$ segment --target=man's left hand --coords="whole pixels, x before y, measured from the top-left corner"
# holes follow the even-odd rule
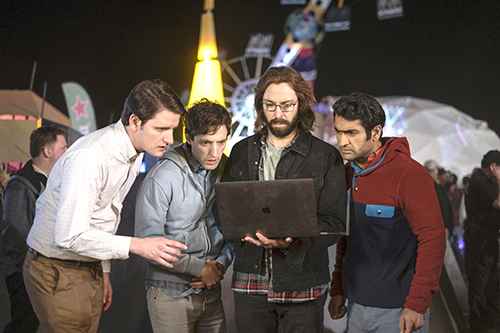
[[[112,292],[113,294],[111,283],[109,277],[109,273],[103,273],[104,283],[103,303],[103,310],[105,311],[111,306],[112,300]]]
[[[292,237],[282,238],[275,238],[273,239],[267,238],[262,234],[258,232],[257,231],[256,235],[258,239],[253,238],[248,236],[243,239],[243,241],[246,241],[253,244],[257,246],[260,246],[266,248],[287,248],[292,241]]]
[[[399,327],[400,333],[410,333],[419,329],[424,326],[425,323],[424,314],[421,314],[407,308],[404,308],[401,317],[400,315]]]

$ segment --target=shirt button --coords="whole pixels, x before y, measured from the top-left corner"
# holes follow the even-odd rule
[[[355,186],[354,191],[358,191],[358,187],[356,187]]]
[[[258,265],[254,265],[254,269],[257,270],[258,269]]]

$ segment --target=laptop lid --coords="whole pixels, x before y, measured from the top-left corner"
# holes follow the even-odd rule
[[[222,232],[226,239],[238,240],[248,236],[255,237],[255,233],[258,231],[268,238],[301,237],[307,237],[318,236],[320,229],[317,222],[317,213],[313,183],[313,179],[288,179],[284,180],[258,181],[225,182],[215,184],[215,190],[218,210]]]

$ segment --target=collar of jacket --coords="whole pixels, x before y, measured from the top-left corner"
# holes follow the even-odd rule
[[[301,129],[300,129],[295,141],[289,149],[294,151],[297,153],[307,157],[309,154],[311,146],[312,134]],[[253,143],[254,145],[258,144],[262,144],[261,142],[264,135],[267,135],[267,130],[264,128],[255,135]]]

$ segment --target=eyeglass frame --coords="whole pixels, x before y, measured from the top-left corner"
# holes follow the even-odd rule
[[[298,101],[291,103],[275,104],[271,102],[263,102],[262,105],[264,111],[267,112],[275,112],[277,109],[279,107],[282,113],[287,113],[291,112],[295,110],[295,107],[298,103]],[[292,106],[291,110],[285,111],[284,109],[283,111],[283,106],[288,104]],[[274,109],[272,110],[268,110],[266,106],[271,104],[274,105]]]

